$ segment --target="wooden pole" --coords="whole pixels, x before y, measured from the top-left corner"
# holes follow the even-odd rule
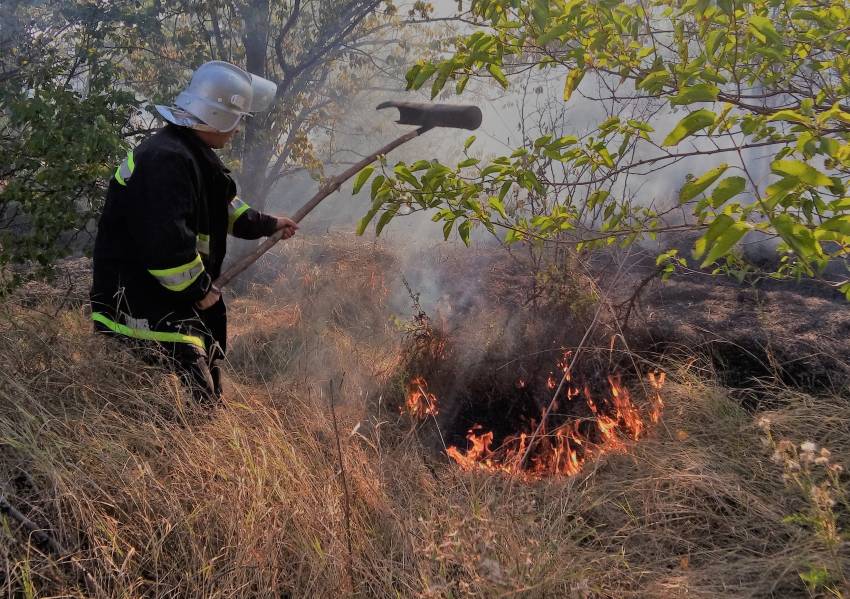
[[[328,180],[323,187],[290,218],[297,224],[322,201],[327,197],[339,189],[342,184],[373,162],[381,155],[386,154],[401,145],[428,131],[431,127],[420,127],[394,140],[363,159],[340,174]],[[250,254],[243,257],[223,273],[214,281],[214,285],[221,289],[255,262],[281,239],[282,231],[279,231],[269,237]]]

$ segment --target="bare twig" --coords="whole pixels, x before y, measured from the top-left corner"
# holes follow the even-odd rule
[[[9,503],[5,496],[0,495],[0,513],[10,517],[24,527],[35,540],[37,544],[48,549],[53,554],[60,557],[64,552],[56,540],[48,533]]]
[[[624,330],[628,330],[628,324],[631,313],[638,301],[642,292],[647,285],[661,274],[661,269],[655,269],[643,279],[635,289],[630,298],[620,305],[621,309],[625,305],[625,313],[622,320],[621,325]]]
[[[353,557],[351,527],[350,516],[350,499],[345,467],[344,464],[340,437],[335,410],[335,402],[334,383],[331,379],[330,386],[330,407],[333,429],[335,437],[339,463],[341,483],[342,484],[344,503],[344,519],[347,548],[347,558],[346,567],[349,586],[348,592],[353,592]],[[344,373],[339,385],[341,390],[344,377]]]
[[[52,535],[27,517],[10,503],[4,495],[0,494],[0,514],[5,515],[16,521],[27,531],[37,544],[47,549],[55,558],[62,559],[67,557],[79,580],[83,581],[90,591],[97,597],[105,598],[109,596],[94,578],[75,557],[66,555],[67,553]]]

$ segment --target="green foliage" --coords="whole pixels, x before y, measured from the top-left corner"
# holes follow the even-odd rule
[[[82,228],[98,213],[106,184],[125,150],[123,132],[135,103],[135,96],[115,85],[122,68],[102,45],[109,34],[109,25],[100,21],[91,21],[85,7],[65,2],[61,12],[22,7],[16,16],[28,25],[11,31],[0,43],[9,45],[3,59],[3,72],[7,74],[0,92],[0,264],[29,261],[46,266],[68,251],[74,233]]]
[[[107,184],[127,148],[161,124],[152,117],[154,103],[170,103],[186,82],[191,68],[211,59],[226,60],[280,83],[273,109],[246,122],[244,134],[237,136],[225,156],[240,178],[242,192],[260,209],[271,187],[287,174],[302,167],[318,178],[322,165],[309,134],[316,126],[333,127],[333,118],[341,103],[375,71],[374,61],[351,43],[396,22],[395,7],[390,0],[311,0],[269,3],[180,0],[169,3],[128,0],[28,0],[0,4],[0,259],[0,263],[34,261],[48,266],[74,243],[76,250],[86,245],[72,239],[98,215]],[[433,8],[424,2],[413,5],[409,16],[426,17]],[[404,52],[395,56],[399,64],[405,63]]]
[[[734,257],[736,245],[753,230],[779,241],[780,265],[774,276],[819,275],[831,260],[847,260],[850,253],[848,179],[850,164],[850,12],[844,0],[653,0],[642,4],[609,0],[472,0],[471,13],[479,29],[457,41],[453,53],[437,61],[416,63],[407,74],[408,89],[418,89],[430,83],[433,97],[454,80],[456,93],[462,93],[471,78],[493,78],[502,88],[532,69],[551,70],[564,80],[563,100],[571,103],[589,79],[594,89],[618,89],[606,102],[610,116],[579,140],[553,128],[527,140],[511,154],[479,162],[469,157],[453,166],[434,161],[402,178],[399,164],[373,192],[372,216],[405,203],[413,209],[429,210],[448,236],[454,227],[464,237],[478,226],[498,235],[504,243],[570,243],[581,249],[632,242],[670,230],[699,232],[695,253],[705,267]],[[680,186],[679,201],[691,214],[684,225],[671,224],[665,217],[676,208],[660,206],[656,199],[636,197],[629,186],[642,172],[664,177],[664,168],[683,159],[703,156],[721,156],[726,165],[691,174]],[[753,152],[770,155],[771,174],[756,172],[751,157]],[[686,109],[673,128],[657,124],[668,115]],[[635,114],[655,115],[642,121]]]

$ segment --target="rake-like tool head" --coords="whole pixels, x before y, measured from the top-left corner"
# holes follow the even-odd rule
[[[426,128],[445,127],[475,130],[481,125],[483,116],[479,107],[472,105],[435,104],[388,101],[377,106],[378,110],[391,107],[399,108],[400,117],[397,123],[402,124],[415,125]]]

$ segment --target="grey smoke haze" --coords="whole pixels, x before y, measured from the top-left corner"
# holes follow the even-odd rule
[[[523,143],[524,136],[532,139],[545,133],[585,136],[609,115],[610,103],[596,99],[608,94],[597,79],[588,76],[568,103],[562,100],[563,69],[547,69],[511,78],[511,88],[506,91],[488,81],[470,83],[464,96],[455,96],[451,87],[435,101],[478,104],[484,113],[484,121],[469,152],[485,160],[494,156],[509,154]],[[363,91],[351,99],[337,134],[338,161],[350,163],[409,130],[409,126],[395,125],[395,109],[375,112],[374,107],[383,100],[430,101],[427,89],[414,92],[404,91],[404,80],[383,80],[380,91]],[[729,163],[733,169],[740,167],[736,152],[686,158],[669,164],[661,171],[630,175],[626,188],[622,183],[613,190],[639,204],[660,208],[675,204],[678,191],[689,173],[698,175],[723,162]],[[441,227],[431,222],[430,215],[420,213],[397,218],[382,233],[398,245],[400,254],[417,273],[422,251],[434,251],[442,242]],[[304,223],[303,234],[318,233],[329,229],[353,231],[370,204],[367,190],[352,198],[350,182],[319,207]],[[434,130],[396,150],[388,158],[389,167],[398,162],[437,158],[450,165],[460,159],[468,131]],[[318,184],[305,175],[288,178],[270,197],[270,207],[292,212],[318,189]],[[667,109],[655,113],[650,121],[656,130],[652,137],[657,144],[693,106],[678,110]],[[761,187],[770,177],[765,153],[749,152],[743,155],[751,174]],[[427,277],[427,268],[421,277],[411,275],[411,282],[426,294],[426,299],[436,301],[443,295],[438,284]],[[434,4],[438,18],[456,14],[457,3],[453,0],[437,0]],[[705,142],[687,141],[678,148],[679,152],[710,148]],[[476,243],[492,243],[489,233],[479,228],[472,237]],[[638,160],[660,155],[661,149],[649,147],[634,156]],[[640,106],[634,105],[622,116],[640,118]],[[629,95],[633,90],[628,83],[617,90],[619,95]],[[470,31],[467,26],[458,24],[458,31]],[[747,246],[758,246],[762,241],[752,240]],[[365,235],[375,235],[371,227]]]
[[[548,133],[583,136],[592,131],[598,123],[607,118],[608,103],[593,99],[606,93],[592,77],[587,77],[571,100],[565,103],[561,97],[565,73],[558,69],[547,69],[511,79],[511,88],[506,91],[488,81],[470,84],[462,97],[455,96],[452,91],[442,94],[436,101],[478,104],[484,113],[483,125],[475,133],[477,140],[469,152],[483,159],[512,152],[523,143],[523,136],[532,138]],[[395,110],[374,113],[373,106],[384,100],[429,101],[427,90],[404,92],[404,82],[400,80],[385,81],[381,92],[365,91],[352,98],[338,138],[340,148],[346,147],[353,151],[339,153],[352,162],[411,128],[394,124]],[[643,205],[670,205],[688,173],[699,174],[724,161],[735,167],[736,157],[733,152],[685,159],[669,165],[661,172],[629,176],[628,189],[617,190]],[[388,157],[390,165],[400,160],[409,161],[436,158],[450,164],[461,156],[463,144],[469,133],[459,130],[435,130],[395,151]],[[367,194],[351,199],[349,186],[311,215],[310,222],[324,226],[353,227],[369,205]],[[318,186],[304,176],[278,187],[272,201],[282,208],[289,209],[298,205],[299,199],[314,192]],[[413,230],[433,241],[440,236],[439,228],[431,225],[427,216],[415,215],[395,220],[387,229],[408,236]],[[656,129],[653,139],[659,143],[687,111],[669,109],[654,116],[652,123]],[[456,14],[457,4],[454,0],[433,1],[438,18]],[[659,149],[647,148],[634,158],[638,160],[661,154]],[[750,165],[764,163],[764,158],[755,152],[744,156]],[[700,146],[686,143],[679,150],[695,149]],[[761,166],[754,170],[764,177],[767,171]],[[458,31],[469,31],[468,26],[458,25]],[[631,89],[617,91],[628,94]]]

